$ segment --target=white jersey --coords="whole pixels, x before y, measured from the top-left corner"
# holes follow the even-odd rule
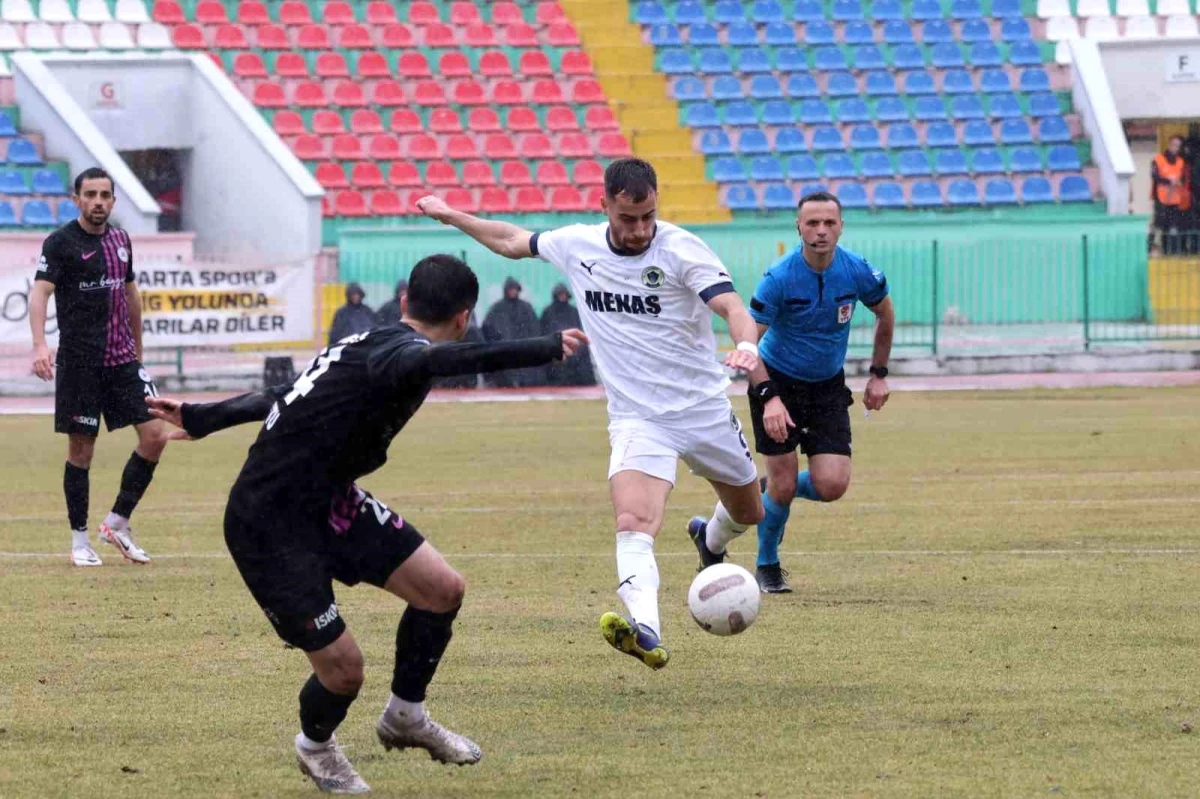
[[[584,329],[591,342],[591,352],[607,394],[610,420],[643,419],[692,407],[712,397],[723,394],[730,381],[718,360],[710,310],[705,303],[714,296],[733,290],[730,274],[712,250],[694,235],[672,224],[659,222],[649,249],[640,255],[620,255],[609,246],[607,224],[590,225],[578,224],[535,235],[530,243],[533,253],[562,270],[572,287]]]

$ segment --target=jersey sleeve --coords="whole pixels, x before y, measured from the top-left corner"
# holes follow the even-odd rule
[[[430,344],[422,340],[410,340],[400,346],[384,348],[372,354],[368,361],[368,374],[375,385],[385,388],[398,388],[439,377],[447,377],[545,365],[562,354],[562,338],[560,332],[546,336],[490,343],[448,343]]]
[[[735,291],[731,275],[718,256],[700,239],[690,234],[683,235],[676,251],[683,282],[706,303],[716,296]]]
[[[40,258],[34,280],[42,280],[57,285],[60,281],[66,262],[58,243],[58,236],[51,235],[44,241]]]
[[[772,272],[768,271],[758,285],[750,303],[750,314],[758,324],[769,326],[774,322],[781,306],[781,287],[780,280]]]
[[[579,225],[568,225],[568,226],[549,231],[533,233],[530,240],[530,249],[533,255],[555,266],[561,271],[567,272],[571,255],[571,241],[577,237]]]
[[[193,438],[198,439],[223,429],[245,423],[264,420],[277,400],[282,399],[291,386],[278,386],[241,395],[220,402],[199,404],[185,403],[181,406],[181,418],[183,429]]]
[[[889,291],[886,278],[882,271],[874,268],[865,260],[858,263],[855,274],[856,286],[860,300],[868,307],[875,307],[889,295]]]

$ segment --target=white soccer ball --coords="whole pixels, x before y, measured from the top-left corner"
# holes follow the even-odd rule
[[[754,576],[744,568],[732,563],[721,563],[706,568],[697,575],[689,590],[688,603],[692,616],[702,629],[710,633],[721,636],[735,635],[742,632],[753,624],[758,614],[760,605],[760,591]]]

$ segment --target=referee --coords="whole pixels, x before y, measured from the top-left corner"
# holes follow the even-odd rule
[[[101,566],[101,560],[90,544],[88,531],[89,473],[101,415],[109,431],[135,425],[138,442],[125,467],[115,505],[99,529],[98,539],[115,547],[127,561],[143,564],[151,560],[134,540],[128,519],[147,488],[166,443],[166,427],[149,414],[144,397],[158,394],[142,364],[141,303],[132,263],[130,235],[108,223],[115,201],[114,182],[104,170],[92,167],[75,177],[73,198],[80,210],[79,217],[50,234],[44,242],[30,301],[34,373],[43,380],[56,379],[54,431],[68,435],[68,452],[63,484],[72,536],[71,561],[76,566]],[[47,345],[44,327],[50,295],[55,297],[60,336],[56,361]]]
[[[757,580],[763,593],[791,592],[777,552],[794,497],[827,503],[838,499],[847,491],[851,476],[851,431],[848,408],[854,402],[843,376],[851,321],[858,301],[863,303],[876,317],[872,363],[863,401],[867,410],[879,410],[890,396],[886,380],[895,320],[885,276],[859,256],[837,246],[843,227],[840,201],[830,193],[818,192],[799,200],[797,227],[803,243],[771,266],[757,288],[749,309],[758,324],[760,364],[750,375],[749,400],[757,451],[765,456],[767,473],[763,500],[765,516],[758,526]],[[798,473],[797,447],[808,459],[808,469]]]

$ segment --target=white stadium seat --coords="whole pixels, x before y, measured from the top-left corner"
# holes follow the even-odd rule
[[[62,35],[63,46],[69,50],[91,50],[97,47],[96,40],[89,25],[83,23],[75,22],[63,26]]]
[[[24,49],[24,44],[16,28],[12,25],[5,23],[0,23],[0,50],[15,50]]]
[[[24,23],[37,21],[37,17],[29,0],[1,0],[0,5],[0,19],[6,22],[15,23]]]
[[[171,48],[172,44],[168,30],[162,24],[149,22],[138,25],[137,38],[138,48],[159,50]]]
[[[1071,16],[1071,10],[1068,0],[1038,0],[1037,5],[1037,16],[1042,19],[1048,19],[1056,17]]]
[[[36,22],[25,26],[25,41],[28,48],[34,50],[54,50],[60,48],[59,38],[53,26],[43,22]]]
[[[117,0],[115,12],[115,19],[122,22],[133,24],[137,24],[149,22],[150,18],[145,3],[140,0]]]
[[[1165,36],[1169,38],[1182,38],[1195,37],[1200,35],[1200,30],[1198,30],[1196,18],[1192,16],[1178,15],[1167,17],[1165,28]]]
[[[109,10],[108,4],[102,0],[80,0],[77,9],[77,17],[80,21],[95,24],[101,24],[112,20],[112,16]]]
[[[1130,16],[1125,22],[1124,37],[1128,39],[1154,39],[1160,37],[1157,18],[1148,15]]]
[[[1148,0],[1117,0],[1116,15],[1122,17],[1146,16],[1150,13]]]
[[[134,48],[134,42],[128,26],[119,22],[106,22],[101,26],[99,34],[99,44],[101,48],[108,50],[125,50]]]
[[[1078,0],[1077,9],[1077,15],[1084,18],[1101,17],[1106,17],[1111,16],[1111,12],[1108,0]]]
[[[1067,40],[1079,38],[1078,22],[1075,17],[1067,16],[1051,18],[1046,25],[1046,36],[1049,41],[1057,42]]]
[[[1192,11],[1188,0],[1158,0],[1156,7],[1156,14],[1163,17],[1177,15],[1190,15]]]
[[[75,21],[75,18],[70,6],[65,0],[41,0],[39,7],[39,16],[41,20],[45,22],[62,24]]]
[[[1120,38],[1116,20],[1112,17],[1093,17],[1086,20],[1084,24],[1084,38],[1099,41],[1112,41]]]

